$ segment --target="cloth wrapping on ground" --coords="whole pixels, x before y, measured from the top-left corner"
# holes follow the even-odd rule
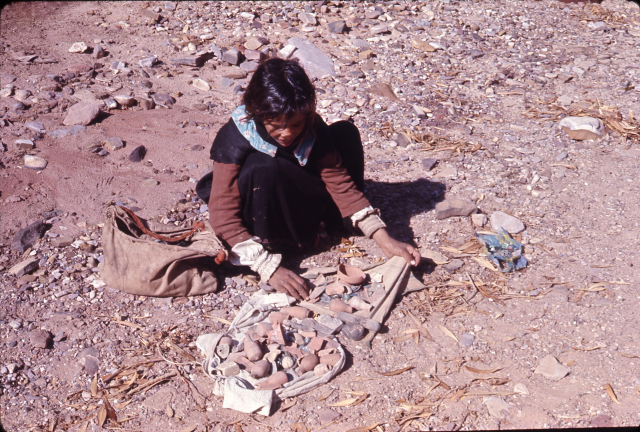
[[[205,357],[202,366],[206,374],[216,382],[224,398],[223,407],[247,413],[257,412],[269,416],[274,396],[281,399],[301,395],[328,382],[340,372],[344,366],[346,359],[346,355],[342,345],[336,349],[341,358],[331,371],[321,376],[315,376],[314,372],[310,371],[292,380],[275,390],[259,390],[254,388],[262,379],[255,380],[246,370],[242,370],[238,375],[225,378],[219,374],[217,368],[223,360],[216,353],[216,347],[223,336],[228,336],[232,338],[235,344],[240,344],[244,339],[246,331],[253,325],[263,321],[267,322],[270,312],[276,311],[293,303],[295,299],[282,293],[272,294],[265,294],[261,290],[256,295],[244,304],[232,322],[228,331],[224,333],[212,333],[200,335],[195,344]]]
[[[382,275],[382,280],[386,293],[378,302],[369,313],[368,318],[383,323],[385,318],[394,304],[396,297],[406,289],[410,288],[412,292],[426,287],[417,280],[409,270],[409,266],[404,258],[396,256],[390,259],[384,264],[366,271],[371,277],[371,273],[377,273]],[[377,332],[370,331],[362,341],[367,347],[371,348],[371,343]]]
[[[497,234],[480,234],[476,232],[475,235],[484,247],[484,251],[488,257],[498,268],[501,272],[506,273],[526,268],[527,262],[526,258],[522,254],[522,245],[513,239],[504,229],[500,228]]]

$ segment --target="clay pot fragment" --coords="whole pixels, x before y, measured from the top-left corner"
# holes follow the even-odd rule
[[[355,309],[358,310],[370,311],[372,307],[372,305],[365,301],[361,298],[357,296],[354,296],[349,299],[347,303]]]
[[[269,378],[262,382],[257,385],[257,388],[263,390],[273,390],[281,387],[281,386],[289,381],[287,374],[283,371],[278,371],[270,376]]]
[[[334,282],[326,287],[325,289],[325,293],[330,296],[335,295],[340,295],[344,294],[347,290],[347,287],[342,283],[338,282]]]
[[[334,353],[336,354],[330,354],[322,356],[321,355],[319,359],[321,364],[326,364],[332,367],[336,365],[340,360],[342,356],[338,353]]]
[[[269,316],[269,320],[273,327],[275,327],[282,324],[282,322],[290,317],[288,314],[281,312],[271,312]]]
[[[273,330],[273,326],[269,323],[263,322],[261,322],[255,325],[255,332],[258,337],[266,337],[268,332],[272,330]]]
[[[307,318],[311,315],[311,311],[309,309],[299,306],[292,306],[290,307],[286,307],[281,309],[281,312],[290,315],[290,316],[298,319],[302,319]]]
[[[356,267],[341,264],[338,268],[337,275],[339,280],[345,283],[352,285],[356,285],[360,284],[366,280],[366,274],[361,270]]]
[[[247,359],[253,362],[261,359],[263,355],[261,346],[258,342],[254,341],[249,338],[244,338],[244,349],[245,355]]]
[[[314,354],[308,354],[303,357],[300,361],[300,365],[299,370],[301,374],[303,374],[314,369],[318,364],[319,362],[319,358]]]
[[[256,379],[263,378],[268,375],[269,371],[270,371],[271,365],[267,360],[260,360],[255,362],[253,366],[249,369],[249,371],[252,377]]]
[[[354,310],[353,309],[352,307],[341,300],[336,298],[337,299],[331,299],[329,303],[329,307],[328,307],[331,311],[338,312],[345,312],[350,313]]]

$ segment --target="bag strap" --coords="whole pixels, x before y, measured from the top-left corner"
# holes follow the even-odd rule
[[[161,235],[146,228],[141,220],[134,212],[127,208],[123,206],[118,206],[123,210],[132,218],[136,226],[144,233],[156,239],[169,243],[176,243],[185,239],[192,235],[198,231],[203,229],[206,227],[202,221],[195,221],[192,226],[190,230],[177,237],[166,237]]]

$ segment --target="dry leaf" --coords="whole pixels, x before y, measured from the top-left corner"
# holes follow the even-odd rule
[[[355,403],[358,399],[359,398],[349,398],[351,399],[346,399],[341,401],[334,404],[328,405],[331,407],[345,407]]]
[[[481,257],[471,257],[471,259],[475,261],[482,266],[490,270],[494,271],[498,271],[492,263],[485,259]]]
[[[103,398],[104,406],[106,410],[107,418],[112,421],[117,422],[117,415],[115,411],[109,402],[107,398],[103,396]]]
[[[98,384],[98,374],[96,373],[91,383],[91,395],[92,397],[96,397],[97,396]]]
[[[98,427],[102,427],[104,424],[106,420],[107,416],[107,410],[105,406],[106,405],[102,405],[96,416],[97,420],[96,420]]]
[[[465,365],[465,368],[471,372],[479,374],[489,374],[494,373],[504,368],[501,367],[496,368],[489,370],[484,370],[478,369],[468,366]]]
[[[137,324],[131,322],[118,320],[114,320],[113,322],[114,322],[121,325],[130,327],[135,329],[142,330],[143,328],[143,327]]]
[[[319,396],[317,399],[318,402],[323,401],[327,399],[333,392],[333,390],[330,390],[327,394]]]
[[[196,430],[197,426],[198,425],[191,425],[193,426],[189,426],[179,431],[182,432],[192,432]]]
[[[404,334],[406,335],[396,337],[391,340],[395,343],[403,342],[412,338],[412,335],[410,334]]]
[[[554,167],[558,166],[563,167],[568,169],[577,170],[577,166],[569,164],[561,163],[550,164]]]
[[[407,366],[407,367],[397,370],[389,372],[377,372],[378,374],[389,377],[389,376],[393,376],[401,374],[405,372],[414,368],[414,366]]]
[[[80,427],[79,432],[86,432],[86,431],[88,427],[89,422],[85,422],[81,428]]]
[[[167,405],[165,411],[166,415],[171,418],[174,414],[174,410],[172,409],[170,405]]]
[[[621,405],[621,403],[618,399],[611,385],[610,384],[606,384],[603,388],[606,392],[609,397],[610,397],[612,401],[619,405]]]
[[[421,334],[429,340],[434,341],[433,337],[430,334],[426,328],[422,326],[421,322],[409,311],[407,311],[409,317],[413,320]]]
[[[372,431],[372,430],[377,428],[381,423],[379,422],[368,426],[360,427],[347,430],[346,432],[367,432]]]
[[[442,250],[456,254],[462,254],[464,253],[460,250],[456,248],[448,246],[440,246],[440,250],[441,248]]]
[[[438,326],[445,335],[448,336],[458,342],[458,338],[449,330],[445,327],[441,325]]]
[[[281,412],[283,412],[289,409],[295,405],[297,401],[296,400],[295,398],[287,403],[281,406],[280,411]]]

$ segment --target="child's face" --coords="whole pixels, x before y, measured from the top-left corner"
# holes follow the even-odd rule
[[[290,146],[296,142],[299,136],[305,128],[308,116],[304,114],[296,114],[287,121],[285,126],[285,117],[281,116],[277,118],[269,120],[264,120],[264,125],[266,130],[272,138],[284,147]]]

